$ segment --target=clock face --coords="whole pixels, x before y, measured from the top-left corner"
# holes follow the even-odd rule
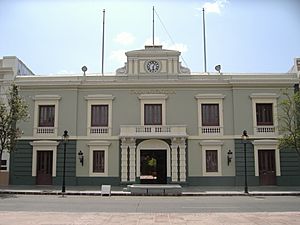
[[[154,73],[158,72],[158,71],[160,67],[159,63],[156,61],[152,60],[148,62],[146,66],[147,71],[152,72],[150,73]]]

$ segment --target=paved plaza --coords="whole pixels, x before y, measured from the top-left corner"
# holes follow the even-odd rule
[[[166,225],[171,224],[190,225],[188,224],[199,225],[300,225],[300,212],[270,213],[153,213],[76,213],[43,212],[6,212],[4,211],[0,213],[1,220],[0,225],[97,225],[120,224],[129,225],[133,224],[136,225],[140,224],[144,225],[157,224]]]

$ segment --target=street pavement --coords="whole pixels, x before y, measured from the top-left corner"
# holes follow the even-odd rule
[[[0,225],[98,225],[103,224],[107,225],[114,224],[135,225],[140,224],[144,225],[157,224],[166,225],[170,224],[191,225],[257,225],[300,225],[300,203],[298,203],[300,194],[300,187],[284,187],[280,186],[256,187],[249,187],[249,197],[244,196],[244,187],[231,187],[195,186],[183,187],[183,196],[175,197],[141,197],[151,199],[152,203],[147,209],[142,207],[141,202],[136,202],[136,205],[132,204],[132,207],[136,207],[134,212],[129,210],[130,204],[125,204],[127,200],[140,197],[133,197],[121,187],[112,187],[112,193],[113,197],[98,197],[101,195],[100,186],[66,186],[66,197],[56,196],[61,194],[61,187],[57,186],[0,186]],[[168,210],[168,206],[162,204],[169,198],[177,199],[182,202],[186,198],[193,199],[197,198],[199,203],[186,203],[183,208],[182,212]],[[242,205],[230,205],[229,199],[241,198],[247,201]],[[119,196],[123,198],[123,205],[117,202],[117,206],[110,204],[114,198],[119,198]],[[251,204],[257,200],[256,210],[248,210]],[[110,207],[114,207],[109,211],[105,211],[99,206]],[[22,202],[22,196],[28,198],[30,203]],[[78,201],[79,208],[74,210],[75,203],[71,201]],[[219,200],[214,206],[211,202],[213,198]],[[48,198],[56,199],[55,205]],[[271,202],[268,198],[274,198],[277,202]],[[39,204],[36,199],[39,199],[45,202]],[[98,211],[88,209],[99,207]],[[128,208],[124,211],[118,210],[118,208]],[[155,203],[154,198],[162,200]],[[176,206],[176,203],[171,204],[170,208]],[[97,203],[97,199],[104,199]],[[294,204],[289,204],[290,200]],[[81,199],[87,199],[87,202]],[[246,211],[242,211],[243,207]]]
[[[287,212],[283,213],[279,212],[273,213],[199,213],[80,213],[46,212],[5,212],[0,212],[0,225],[114,225],[118,224],[127,225],[150,225],[154,224],[165,225],[171,225],[175,224],[182,225],[300,225],[300,212]]]
[[[182,195],[185,196],[237,196],[244,195],[244,186],[183,186],[183,190]],[[61,186],[55,186],[21,185],[9,185],[7,186],[0,186],[0,194],[29,194],[40,195],[38,194],[47,195],[57,195],[61,194]],[[249,186],[249,194],[255,196],[296,196],[300,195],[300,186]],[[101,195],[101,186],[66,186],[66,195]],[[130,195],[130,192],[126,191],[123,186],[111,186],[111,194],[121,196],[125,195]]]

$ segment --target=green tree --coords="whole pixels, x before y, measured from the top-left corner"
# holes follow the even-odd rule
[[[279,146],[281,149],[285,148],[289,148],[294,149],[297,153],[300,158],[300,93],[296,92],[292,94],[287,91],[284,91],[283,94],[284,98],[279,104],[280,110],[281,108],[281,112],[279,115],[279,129],[282,135],[282,136],[279,140]]]
[[[19,94],[19,89],[14,83],[9,90],[7,98],[7,102],[4,102],[2,98],[0,101],[0,169],[1,165],[2,155],[4,150],[8,150],[9,153],[14,150],[18,139],[21,135],[22,132],[20,130],[17,126],[17,122],[21,121],[25,121],[29,116],[28,111],[28,106],[23,98]]]

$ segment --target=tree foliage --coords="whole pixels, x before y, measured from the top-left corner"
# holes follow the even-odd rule
[[[279,104],[280,110],[281,108],[281,113],[279,116],[279,129],[281,132],[282,136],[279,140],[279,147],[282,148],[289,148],[294,149],[297,153],[300,158],[300,93],[296,92],[292,94],[287,91],[284,91],[283,94],[284,98]]]
[[[28,116],[28,106],[23,98],[19,94],[19,89],[14,83],[9,90],[7,97],[7,102],[0,100],[0,165],[1,167],[1,162],[3,150],[8,150],[9,152],[14,150],[18,139],[21,135],[21,131],[17,126],[18,121],[25,121]]]

